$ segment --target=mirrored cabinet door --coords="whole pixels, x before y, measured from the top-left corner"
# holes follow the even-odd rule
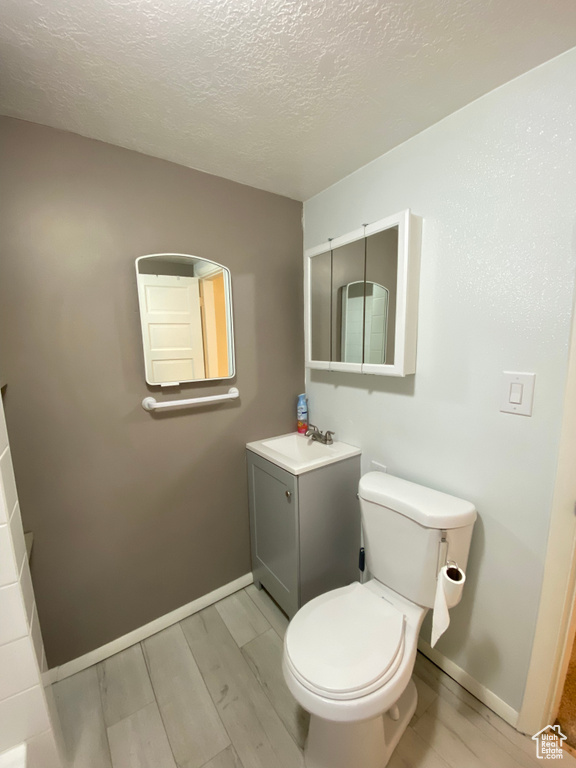
[[[326,369],[331,356],[332,290],[331,285],[332,253],[330,252],[321,253],[310,263],[311,307],[311,318],[310,322],[311,332],[310,346],[313,358],[318,361],[326,361]]]
[[[364,240],[358,240],[333,249],[332,258],[332,340],[331,370],[340,370],[359,371],[363,359],[364,293],[365,249]]]
[[[367,364],[394,364],[398,270],[398,226],[394,226],[371,235],[367,239],[365,304],[365,352],[363,362]]]
[[[399,376],[415,373],[418,278],[420,235],[420,220],[407,210],[369,225],[310,250],[305,253],[306,283],[306,365],[311,368]]]

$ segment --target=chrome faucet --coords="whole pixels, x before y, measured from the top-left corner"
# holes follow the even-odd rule
[[[326,431],[325,435],[315,426],[309,423],[309,427],[305,434],[306,437],[310,437],[314,441],[316,441],[326,445],[330,445],[333,444],[333,438],[334,432],[330,431]]]

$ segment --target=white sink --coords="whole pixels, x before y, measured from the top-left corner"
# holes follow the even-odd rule
[[[248,449],[293,474],[298,475],[361,453],[360,449],[342,442],[335,441],[330,445],[325,445],[297,433],[293,433],[253,442],[247,444]]]

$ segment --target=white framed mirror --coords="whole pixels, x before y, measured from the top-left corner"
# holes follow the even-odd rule
[[[382,375],[403,376],[415,374],[420,237],[421,220],[406,210],[329,241],[305,252],[305,326],[306,366],[310,368]]]
[[[166,387],[188,382],[229,379],[235,376],[235,364],[230,270],[213,261],[191,255],[166,253],[142,256],[135,259],[146,379],[147,384]]]

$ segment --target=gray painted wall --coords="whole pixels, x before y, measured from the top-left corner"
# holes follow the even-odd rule
[[[308,248],[408,207],[423,218],[417,365],[416,375],[403,380],[320,371],[310,371],[308,389],[315,425],[335,430],[340,439],[362,447],[364,471],[374,459],[387,465],[389,472],[475,502],[480,516],[474,531],[465,592],[461,604],[451,611],[451,625],[436,649],[517,712],[521,705],[538,610],[555,478],[572,319],[576,254],[575,128],[576,49],[491,92],[344,179],[305,203],[305,244]],[[502,371],[536,372],[534,411],[532,418],[501,413]]]
[[[25,528],[34,530],[33,577],[49,665],[54,666],[79,656],[250,571],[244,443],[294,429],[296,395],[303,390],[301,203],[113,146],[5,117],[0,120],[0,162],[3,194],[0,203],[0,349],[3,375],[8,382],[5,405]],[[237,371],[233,382],[187,385],[163,394],[145,384],[133,259],[141,255],[169,251],[188,253],[221,262],[232,269]],[[152,416],[140,407],[147,393],[165,399],[223,393],[232,383],[240,388],[240,402]]]

